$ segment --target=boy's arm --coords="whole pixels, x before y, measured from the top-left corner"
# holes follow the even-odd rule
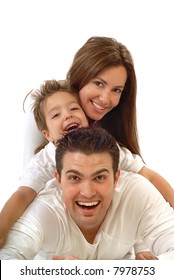
[[[139,172],[139,174],[143,176],[151,182],[159,191],[163,196],[167,202],[169,202],[172,207],[174,208],[174,190],[166,180],[160,175],[156,172],[146,167],[143,167]]]
[[[60,226],[61,222],[59,224],[59,211],[56,209],[58,201],[57,198],[60,198],[59,191],[57,194],[57,184],[56,180],[53,184],[49,185],[49,188],[41,194],[42,193],[38,194],[32,203],[28,207],[21,217],[18,219],[10,230],[8,236],[5,246],[0,250],[0,259],[2,260],[13,259],[30,260],[34,259],[37,254],[42,250],[41,255],[39,254],[36,259],[51,259],[52,255],[56,254],[60,242],[62,248],[62,239],[60,239],[62,231]]]
[[[5,243],[8,233],[10,229],[14,223],[22,214],[35,197],[37,193],[32,189],[28,187],[24,186],[21,186],[17,191],[12,194],[12,195],[5,204],[1,212],[0,213],[0,247],[2,247]]]

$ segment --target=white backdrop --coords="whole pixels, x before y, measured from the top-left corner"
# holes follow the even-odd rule
[[[32,88],[38,86],[43,80],[55,78],[60,79],[64,78],[75,53],[88,38],[95,35],[113,37],[127,46],[133,55],[138,83],[138,98],[137,102],[139,134],[142,153],[148,166],[160,173],[174,186],[174,178],[173,165],[174,149],[172,145],[174,143],[173,126],[174,115],[173,100],[174,90],[173,86],[174,74],[174,49],[173,30],[174,22],[172,0],[140,0],[89,0],[85,1],[71,0],[5,0],[0,2],[0,97],[1,103],[0,118],[1,140],[0,150],[1,166],[0,209],[6,200],[18,185],[17,181],[22,169],[22,163],[24,144],[24,135],[25,115],[22,109],[22,103],[25,96]]]

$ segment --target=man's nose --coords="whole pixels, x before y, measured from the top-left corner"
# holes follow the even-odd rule
[[[82,187],[80,192],[81,194],[82,195],[87,198],[90,198],[96,194],[96,192],[94,184],[91,182],[85,182]]]

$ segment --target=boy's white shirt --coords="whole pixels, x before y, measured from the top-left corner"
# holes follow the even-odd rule
[[[27,186],[35,190],[37,193],[41,191],[45,186],[45,185],[49,180],[54,178],[55,166],[55,145],[51,142],[49,142],[41,151],[34,156],[33,156],[24,170],[23,174],[20,176],[19,181],[19,185],[22,186]],[[121,170],[135,172],[133,173],[138,173],[145,165],[142,160],[140,156],[132,154],[128,149],[122,147],[118,147],[120,148],[120,154],[119,167]]]

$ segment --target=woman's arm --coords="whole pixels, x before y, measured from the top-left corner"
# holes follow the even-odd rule
[[[120,147],[120,169],[124,170],[128,172],[130,171],[133,172],[138,173],[143,176],[151,182],[159,191],[170,205],[174,208],[174,190],[168,182],[160,175],[156,172],[146,167],[140,156],[133,154],[127,149],[123,147]]]
[[[156,172],[144,166],[139,172],[139,174],[143,176],[149,180],[159,191],[163,196],[167,202],[169,202],[172,207],[174,208],[174,190],[168,182],[160,175]]]

